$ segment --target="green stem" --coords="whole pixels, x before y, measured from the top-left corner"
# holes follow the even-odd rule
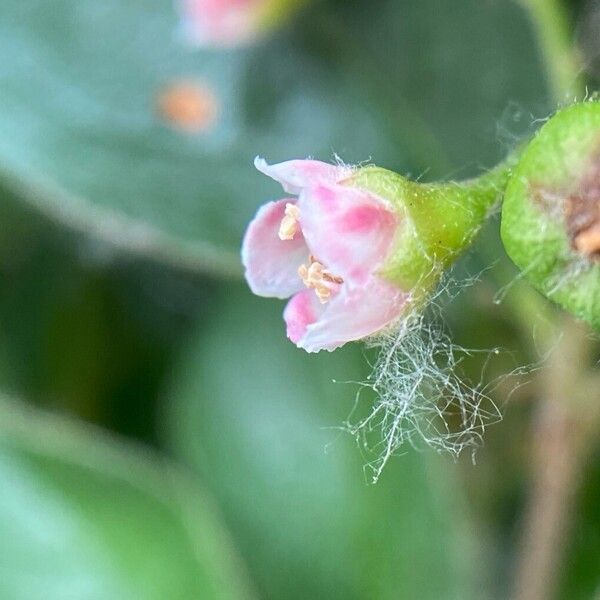
[[[579,54],[573,44],[570,24],[566,8],[560,0],[520,0],[529,13],[540,48],[553,98],[560,103],[573,100],[578,97],[582,97],[585,92],[581,69]]]
[[[564,314],[562,320],[562,336],[558,342],[540,381],[542,399],[535,414],[531,439],[531,482],[528,505],[526,509],[517,570],[515,576],[514,600],[544,600],[557,597],[565,544],[575,517],[574,502],[590,444],[596,439],[589,427],[593,411],[589,410],[585,379],[581,379],[590,360],[591,340],[586,338],[587,329]]]
[[[520,286],[519,294],[512,294],[512,311],[526,334],[531,328],[530,317],[537,316],[536,322],[541,322],[540,316],[545,315],[542,339],[543,351],[549,354],[549,364],[539,373],[540,397],[531,433],[532,445],[532,461],[531,484],[514,580],[514,600],[543,600],[555,596],[569,523],[574,516],[574,501],[578,482],[591,442],[600,423],[600,413],[589,409],[589,396],[597,394],[597,388],[589,385],[591,344],[586,327],[577,323],[566,314],[549,312],[549,304],[532,290]],[[557,103],[583,96],[584,86],[577,52],[572,44],[567,12],[560,0],[520,0],[529,11],[542,53],[553,98]],[[588,430],[585,436],[581,430],[584,424]]]

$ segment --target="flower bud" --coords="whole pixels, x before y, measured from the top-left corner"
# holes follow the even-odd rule
[[[242,258],[249,286],[257,295],[291,299],[284,312],[288,337],[306,351],[332,350],[348,342],[375,335],[397,324],[412,306],[423,301],[437,282],[442,272],[471,241],[495,200],[507,176],[507,168],[492,172],[470,183],[418,184],[390,171],[376,167],[352,168],[308,160],[295,160],[269,166],[262,158],[255,163],[259,170],[281,183],[285,192],[294,196],[264,205],[249,226],[242,245]]]
[[[589,101],[570,106],[560,111],[543,126],[524,151],[507,187],[502,213],[502,237],[507,253],[531,283],[547,297],[596,328],[600,328],[600,102]]]

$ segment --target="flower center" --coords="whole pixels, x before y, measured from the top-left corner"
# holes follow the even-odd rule
[[[282,220],[279,229],[278,235],[281,240],[292,240],[299,229],[299,225],[298,221],[300,217],[300,211],[298,207],[291,203],[287,203],[285,209],[285,215]]]
[[[323,304],[327,303],[331,296],[333,284],[342,284],[344,280],[341,277],[334,275],[325,269],[324,265],[311,255],[309,258],[309,265],[302,264],[298,269],[298,273],[306,287],[315,289],[315,292],[320,302]]]

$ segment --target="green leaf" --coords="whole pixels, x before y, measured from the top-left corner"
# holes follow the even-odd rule
[[[147,452],[127,447],[112,439],[103,438],[96,430],[35,413],[3,399],[0,404],[0,477],[2,484],[0,509],[0,597],[12,600],[72,600],[189,599],[193,598],[233,600],[250,597],[229,541],[210,504],[197,489],[169,464]]]
[[[476,581],[471,542],[466,534],[464,505],[458,488],[458,466],[427,453],[418,454],[407,447],[407,453],[388,465],[378,485],[367,485],[368,474],[363,470],[366,460],[351,436],[338,430],[353,408],[359,385],[343,382],[365,379],[366,360],[357,344],[331,354],[309,355],[295,348],[285,337],[280,308],[273,302],[252,298],[242,290],[227,287],[219,299],[218,312],[210,313],[211,326],[191,347],[166,396],[170,399],[167,437],[178,455],[194,467],[219,499],[229,523],[264,598],[347,600],[413,598],[428,600],[472,598],[470,586]],[[363,395],[358,407],[369,403],[369,395]]]
[[[190,51],[177,37],[177,16],[168,0],[104,0],[4,0],[0,30],[0,192],[10,190],[49,217],[127,248],[195,269],[223,275],[240,274],[238,247],[245,225],[260,203],[281,193],[272,182],[254,172],[251,160],[258,153],[273,161],[310,156],[330,161],[336,151],[346,161],[372,160],[381,166],[435,177],[446,176],[456,167],[470,172],[499,158],[495,125],[510,102],[516,102],[522,115],[536,106],[542,92],[536,56],[524,15],[514,4],[458,0],[443,6],[436,0],[406,3],[387,0],[351,2],[319,2],[270,40],[244,51]],[[216,99],[217,119],[198,134],[182,133],[157,115],[157,100],[167,87],[183,79],[196,81]]]

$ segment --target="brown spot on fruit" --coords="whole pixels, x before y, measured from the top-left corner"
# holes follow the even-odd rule
[[[593,157],[579,180],[574,182],[568,189],[551,189],[539,184],[532,184],[530,188],[531,196],[538,208],[557,220],[564,220],[566,231],[571,247],[576,251],[590,258],[600,259],[600,150]]]
[[[595,258],[600,258],[600,153],[597,153],[586,170],[574,191],[565,200],[565,214],[567,230],[572,247],[579,252]]]
[[[212,90],[204,84],[192,81],[179,81],[170,84],[160,91],[157,98],[157,112],[169,125],[186,133],[200,133],[208,130],[216,121],[218,113],[218,101]]]

